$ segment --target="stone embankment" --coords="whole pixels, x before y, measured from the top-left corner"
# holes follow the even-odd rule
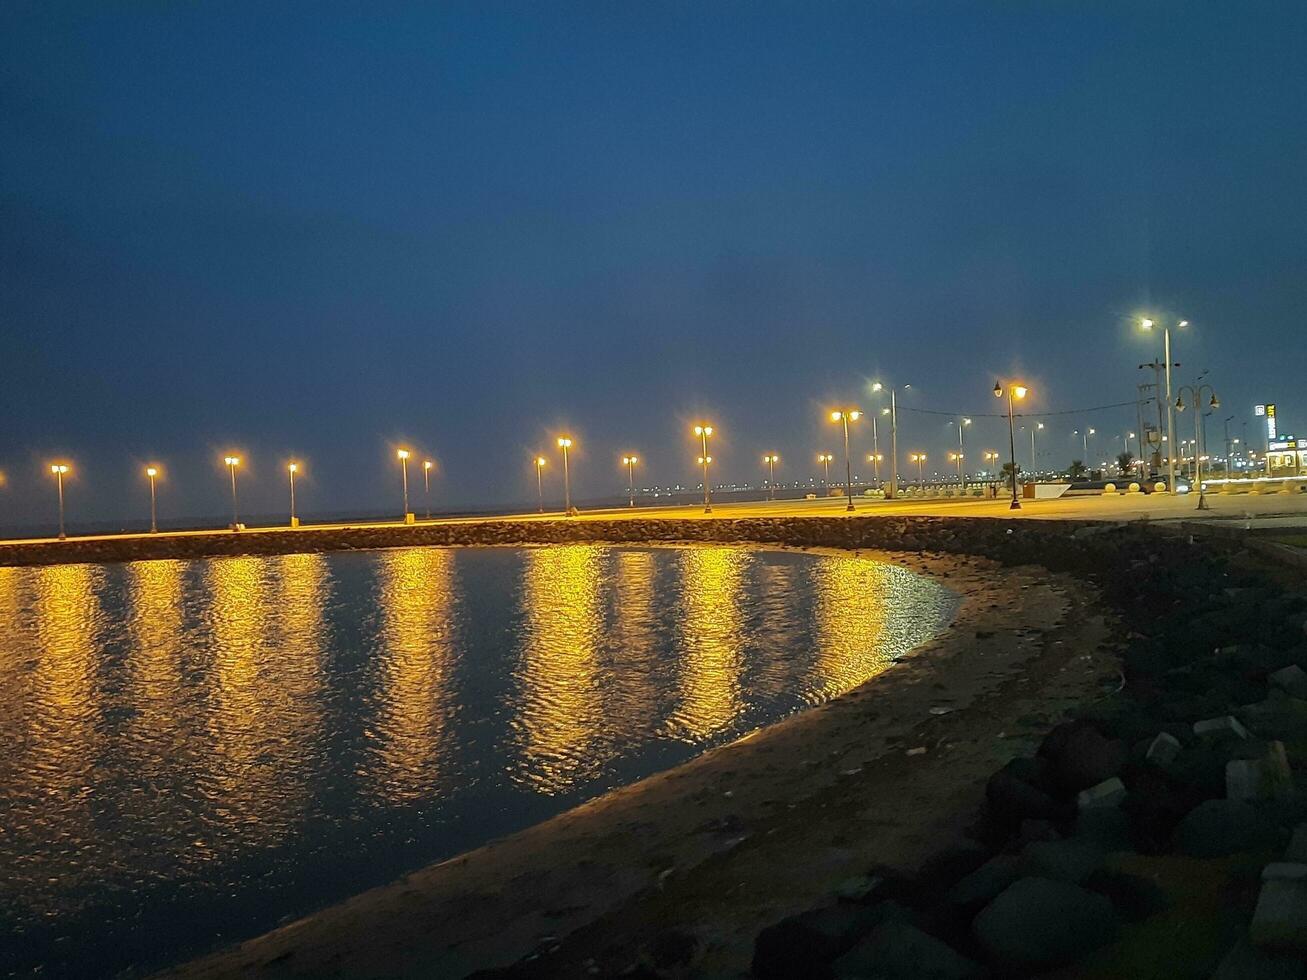
[[[1191,537],[1140,526],[989,519],[851,518],[498,522],[25,545],[0,552],[0,562],[99,561],[428,545],[510,545],[596,541],[620,543],[733,542],[979,555],[1011,565],[1037,565],[1090,580],[1121,633],[1123,684],[1119,692],[1088,705],[1048,733],[1032,756],[1014,759],[988,779],[983,807],[966,838],[950,842],[911,875],[875,866],[815,907],[775,923],[757,936],[752,966],[755,977],[916,977],[1025,976],[1061,969],[1088,976],[1307,977],[1307,745],[1307,604],[1299,577],[1270,568],[1235,540]],[[624,948],[602,935],[575,937],[496,976],[544,976],[615,974],[643,976],[698,976],[693,923],[673,923],[648,947]]]

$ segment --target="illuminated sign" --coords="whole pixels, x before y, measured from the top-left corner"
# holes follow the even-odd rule
[[[1272,403],[1267,403],[1265,407],[1266,428],[1268,440],[1273,440],[1277,438],[1276,405]]]
[[[1259,404],[1254,406],[1255,416],[1260,417],[1265,415],[1266,406],[1263,404]]]

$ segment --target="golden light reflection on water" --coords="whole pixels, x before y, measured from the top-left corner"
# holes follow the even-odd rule
[[[609,665],[612,696],[609,700],[613,711],[620,717],[625,737],[643,738],[655,734],[660,714],[661,664],[657,616],[654,599],[657,567],[654,554],[646,551],[620,551],[615,554],[614,612],[610,643],[613,648],[613,658]]]
[[[807,682],[815,701],[841,695],[883,670],[889,663],[884,634],[887,614],[887,592],[889,565],[859,558],[841,556],[816,563],[813,570],[815,588],[814,635],[816,654],[812,675]]]
[[[744,639],[741,595],[746,571],[753,557],[743,549],[723,548],[692,548],[679,553],[677,562],[681,578],[681,607],[678,611],[679,647],[679,697],[669,722],[672,735],[695,741],[705,739],[730,725],[741,708],[740,687]]]
[[[376,723],[380,769],[369,781],[371,789],[390,802],[402,803],[431,795],[442,781],[441,757],[446,735],[446,719],[450,708],[452,667],[457,653],[453,611],[455,601],[453,555],[445,550],[426,548],[387,551],[379,555],[380,602],[384,634],[381,655],[381,705]]]
[[[514,774],[541,793],[559,793],[594,774],[607,758],[599,742],[605,723],[599,673],[599,645],[602,626],[600,574],[604,548],[587,545],[568,545],[526,550],[522,600],[525,623],[518,674],[520,698],[515,724],[519,735],[520,765]]]

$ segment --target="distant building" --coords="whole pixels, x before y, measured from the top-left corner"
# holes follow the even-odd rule
[[[1286,434],[1268,441],[1268,449],[1266,455],[1267,474],[1272,477],[1299,476],[1307,469],[1307,440],[1301,441],[1292,435]]]

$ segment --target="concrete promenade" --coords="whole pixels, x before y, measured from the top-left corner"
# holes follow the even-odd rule
[[[883,500],[855,496],[856,517],[957,517],[1032,520],[1201,522],[1253,530],[1307,530],[1307,493],[1277,494],[1208,495],[1210,510],[1197,511],[1195,495],[1142,495],[1085,496],[1052,500],[1023,500],[1021,510],[1011,511],[1008,499],[992,500],[941,498]],[[670,519],[716,519],[833,517],[846,516],[846,498],[749,502],[714,501],[712,514],[704,514],[702,505],[621,507],[584,511],[571,520]],[[232,536],[235,532],[222,528],[152,533],[70,536],[66,543],[129,541],[138,542]],[[309,536],[316,532],[407,527],[399,521],[365,521],[304,524],[294,532],[284,525],[248,528],[238,533],[245,536],[294,533]],[[412,527],[422,527],[565,519],[559,511],[530,512],[420,520]],[[30,545],[59,546],[57,537],[0,540],[0,566]]]

